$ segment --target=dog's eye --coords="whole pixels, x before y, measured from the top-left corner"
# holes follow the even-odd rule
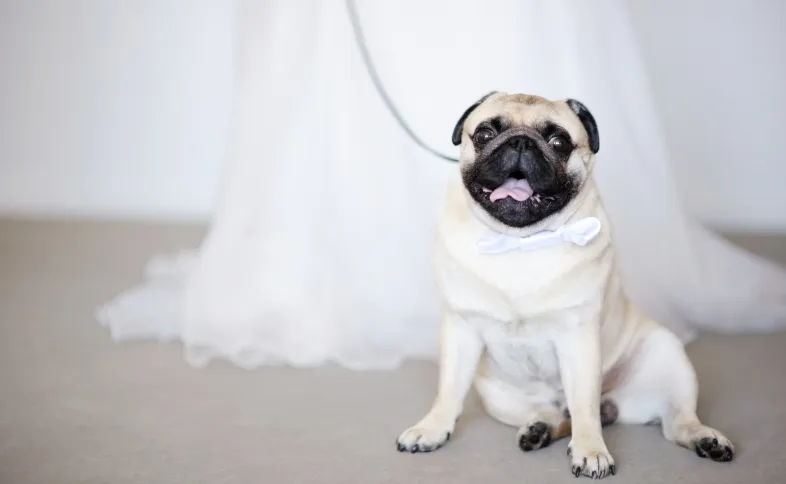
[[[556,135],[549,139],[549,143],[555,150],[559,151],[563,151],[569,147],[569,142],[564,136],[560,135]]]
[[[482,128],[477,130],[473,138],[476,144],[483,145],[491,141],[495,137],[495,133],[492,129],[488,128]]]

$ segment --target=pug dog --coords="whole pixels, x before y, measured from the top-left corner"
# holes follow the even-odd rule
[[[502,423],[518,428],[516,443],[526,453],[547,446],[558,439],[570,437],[568,452],[573,475],[600,479],[616,473],[615,462],[603,438],[602,428],[612,423],[660,424],[665,438],[714,461],[727,462],[733,459],[733,444],[721,432],[702,423],[696,415],[698,385],[695,371],[677,336],[639,310],[626,295],[618,273],[610,224],[591,173],[600,147],[598,125],[588,108],[577,99],[550,100],[534,95],[490,92],[462,113],[451,139],[460,149],[459,168],[448,184],[446,199],[438,223],[435,257],[436,279],[442,303],[438,391],[429,413],[397,438],[398,451],[415,453],[436,451],[449,440],[473,382],[486,412]],[[565,233],[579,229],[578,239]]]

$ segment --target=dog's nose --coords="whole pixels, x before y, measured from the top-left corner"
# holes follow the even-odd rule
[[[515,137],[508,141],[508,145],[512,148],[518,151],[523,151],[532,148],[532,140],[526,137]]]

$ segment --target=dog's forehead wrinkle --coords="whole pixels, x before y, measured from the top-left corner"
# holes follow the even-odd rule
[[[560,103],[549,101],[541,97],[528,95],[511,95],[506,97],[497,97],[482,104],[471,116],[466,125],[468,132],[473,132],[478,125],[489,120],[502,117],[511,123],[518,126],[526,125],[531,126],[547,120],[561,125],[570,124],[571,120],[560,107]]]
[[[471,139],[480,125],[492,123],[494,120],[505,119],[503,130],[525,127],[538,129],[548,123],[559,126],[570,137],[571,141],[579,152],[583,152],[589,148],[589,138],[582,124],[570,107],[564,100],[550,100],[536,95],[497,93],[487,99],[474,110],[464,123],[464,128],[466,144],[462,151],[471,152],[475,150]]]

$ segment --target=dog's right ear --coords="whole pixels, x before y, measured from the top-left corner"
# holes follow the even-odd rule
[[[485,95],[468,108],[466,110],[462,115],[458,121],[454,129],[452,137],[452,142],[455,147],[461,144],[461,140],[463,129],[464,124],[468,116],[481,104],[489,97],[498,91],[492,91]]]

